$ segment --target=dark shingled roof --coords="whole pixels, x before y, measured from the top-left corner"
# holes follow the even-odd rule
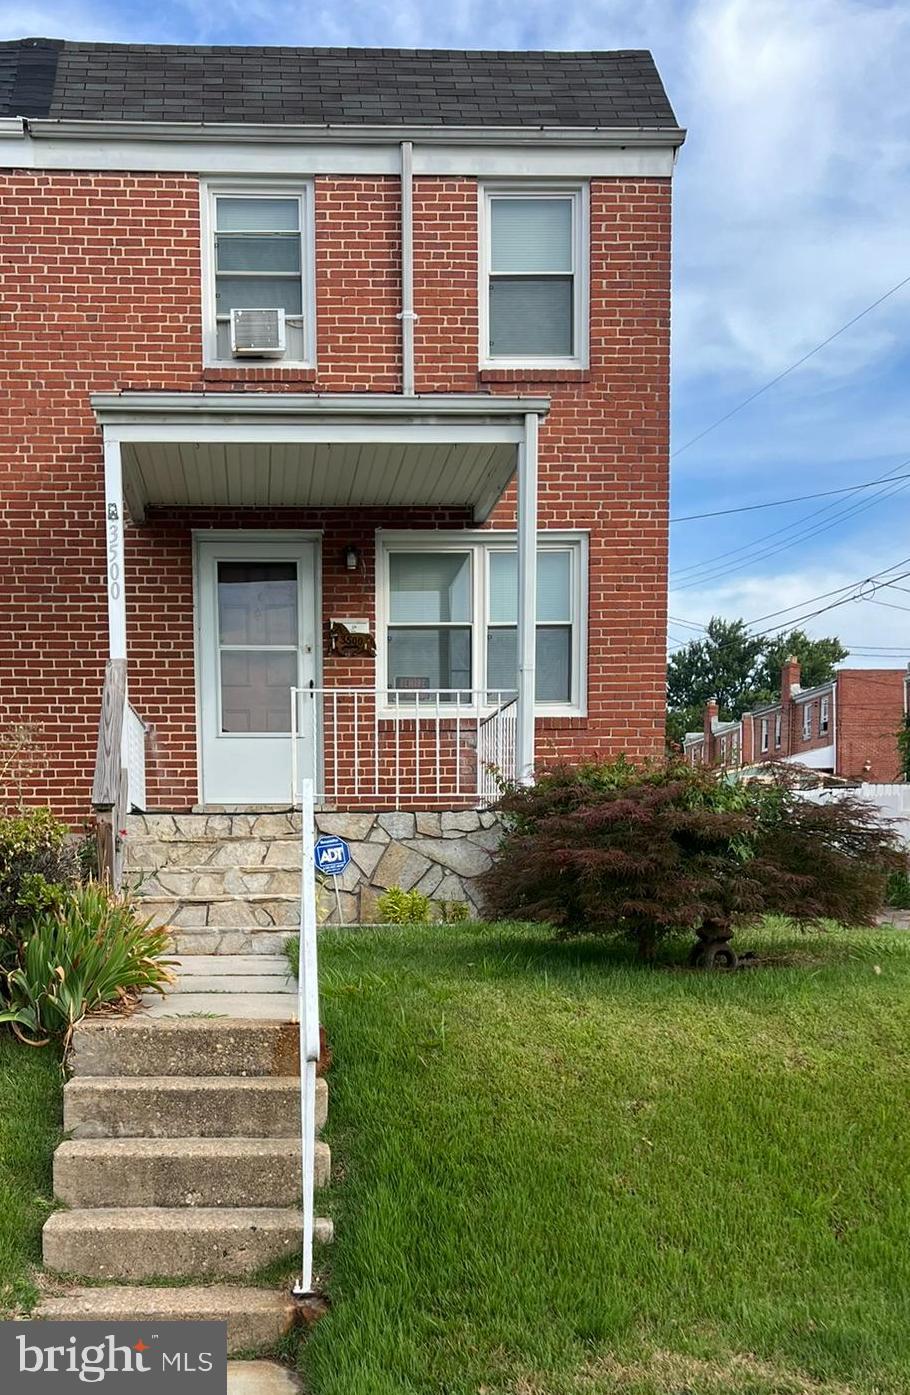
[[[86,43],[32,38],[0,43],[0,115],[72,119],[234,123],[508,126],[637,128],[643,130],[676,129],[677,123],[650,53],[642,50],[603,52],[518,52],[268,47],[196,47]]]

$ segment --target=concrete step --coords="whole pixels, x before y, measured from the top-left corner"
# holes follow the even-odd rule
[[[299,926],[299,899],[298,895],[254,894],[250,893],[243,896],[230,895],[181,897],[154,895],[140,896],[142,915],[155,925],[177,929],[205,929],[287,930]]]
[[[287,857],[288,866],[276,866],[248,863],[237,866],[196,865],[175,867],[159,861],[157,868],[130,872],[127,881],[137,898],[144,902],[153,899],[192,899],[198,901],[206,898],[258,896],[299,896],[301,855],[299,845],[293,845],[293,856]]]
[[[224,1321],[227,1325],[228,1354],[269,1351],[294,1325],[296,1308],[287,1291],[218,1284],[207,1286],[150,1287],[146,1286],[111,1286],[76,1288],[62,1294],[42,1298],[32,1315],[37,1320],[114,1322],[123,1321]]]
[[[161,841],[223,841],[227,839],[300,837],[301,817],[299,813],[284,810],[264,812],[172,814],[131,814],[124,819],[127,848],[132,844],[146,840]]]
[[[300,1250],[302,1215],[296,1208],[110,1208],[55,1211],[45,1224],[43,1232],[43,1260],[48,1269],[86,1279],[114,1281],[146,1281],[158,1279],[248,1278],[251,1274],[279,1259],[295,1260]],[[332,1239],[331,1221],[318,1219],[315,1226],[316,1239],[323,1244]]]
[[[200,958],[239,957],[250,959],[262,958],[268,960],[281,953],[287,941],[295,936],[299,927],[295,926],[281,929],[264,930],[256,927],[234,928],[201,927],[196,929],[185,929],[170,927],[172,945],[177,956],[187,960]]]
[[[247,974],[266,975],[288,975],[288,962],[284,954],[266,955],[217,954],[208,955],[172,956],[171,962],[175,967],[175,972],[181,975],[196,974],[207,976],[231,976]]]
[[[53,1185],[56,1198],[70,1207],[283,1207],[299,1205],[301,1189],[300,1142],[292,1138],[99,1138],[67,1140],[59,1145],[53,1158]],[[326,1186],[330,1173],[330,1155],[327,1143],[316,1141],[315,1185]]]
[[[64,1087],[64,1130],[74,1138],[163,1138],[214,1137],[297,1138],[300,1125],[299,1080],[295,1077],[82,1077],[71,1078]],[[316,1091],[316,1127],[321,1129],[327,1116],[328,1088],[325,1079],[319,1078]]]
[[[168,989],[168,994],[230,994],[297,993],[297,980],[291,977],[285,965],[285,972],[280,975],[275,974],[221,975],[205,975],[177,972],[175,981]]]
[[[203,1016],[216,1019],[242,1019],[292,1023],[298,1016],[299,1002],[296,992],[269,993],[219,994],[190,992],[164,996],[154,993],[145,994],[141,999],[146,1017],[155,1020],[183,1018],[197,1019]]]
[[[299,1072],[299,1043],[297,1026],[290,1022],[191,1018],[152,1021],[146,1012],[127,1018],[83,1022],[74,1031],[70,1063],[72,1076],[136,1077],[187,1076],[217,1077],[232,1076],[297,1076]]]

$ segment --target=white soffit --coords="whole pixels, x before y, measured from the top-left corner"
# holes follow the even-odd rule
[[[141,520],[148,506],[352,508],[448,507],[469,509],[480,522],[507,486],[516,468],[517,445],[506,441],[417,442],[375,441],[138,442],[122,442],[124,493],[134,519]]]

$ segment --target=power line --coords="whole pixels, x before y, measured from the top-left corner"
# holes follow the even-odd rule
[[[909,557],[882,570],[858,581],[805,600],[799,604],[810,604],[834,595],[840,598],[809,612],[795,616],[761,631],[747,633],[742,638],[757,639],[790,628],[794,628],[822,614],[848,603],[865,601],[877,604],[888,604],[881,602],[874,602],[871,597],[862,597],[858,589],[873,583],[875,590],[892,583],[880,581],[879,578],[910,561]],[[747,626],[787,613],[798,606],[792,606],[743,622]],[[910,576],[910,571],[900,573],[891,580],[897,582]],[[732,647],[732,643],[728,641],[717,646],[719,652]],[[676,619],[673,623],[682,623],[702,629],[693,622]],[[851,591],[849,595],[841,595],[845,591]],[[895,607],[903,610],[909,607]]]
[[[740,402],[727,412],[688,440],[680,447],[671,453],[671,459],[675,458],[723,424],[773,387],[809,360],[910,282],[910,275],[908,275],[849,320],[826,338]]]
[[[829,531],[848,518],[856,516],[884,498],[894,496],[908,487],[908,483],[897,483],[897,488],[892,488],[890,478],[884,487],[873,498],[862,503],[852,505],[835,513],[831,519],[823,524],[804,530],[777,546],[754,553],[735,565],[716,568],[711,572],[709,563],[697,564],[709,568],[704,574],[674,586],[674,590],[683,590],[706,585],[728,575],[741,571],[757,562],[778,554],[800,543]],[[811,518],[829,512],[835,506],[829,505],[806,517]],[[799,525],[791,525],[790,529],[779,530],[786,532]],[[733,549],[733,553],[741,552],[746,549]],[[689,568],[690,573],[695,568]]]
[[[910,556],[869,576],[805,599],[797,603],[743,622],[744,626],[748,627],[764,620],[796,610],[805,605],[867,585],[874,582],[879,583],[877,587],[894,584],[878,580],[890,572],[910,562]],[[706,626],[682,617],[670,616],[673,623],[701,630],[706,630]],[[896,581],[903,578],[899,577],[892,580]]]
[[[819,498],[855,492],[874,487],[882,482],[880,478],[851,486],[846,486],[834,489],[742,506],[683,516],[668,519],[671,524],[700,520],[787,505]],[[892,480],[910,479],[910,474],[905,475],[891,476]]]
[[[714,572],[713,576],[702,575],[700,581],[712,580],[728,571],[742,570],[741,566],[719,569],[716,564],[726,559],[740,555],[744,556],[744,566],[778,553],[826,528],[796,531],[811,520],[834,512],[834,521],[841,521],[872,506],[870,502],[861,502],[841,508],[836,504],[829,504],[808,513],[788,524],[712,557],[680,569],[673,573],[674,581],[689,574]],[[907,487],[899,482],[896,490],[891,490],[892,481],[898,482],[898,472],[910,466],[910,456],[884,473],[876,482],[884,486],[871,503]],[[794,533],[793,537],[779,546],[756,552],[763,542]],[[687,581],[681,589],[692,589]]]
[[[901,605],[890,602],[880,601],[867,597],[858,597],[859,600],[869,604],[873,604],[881,607],[910,613],[910,606]]]

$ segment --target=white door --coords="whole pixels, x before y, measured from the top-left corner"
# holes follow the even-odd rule
[[[201,792],[204,804],[289,804],[291,800],[291,687],[309,687],[316,679],[316,647],[319,628],[316,606],[317,544],[313,540],[238,535],[228,538],[196,537],[198,674],[200,682]],[[311,724],[305,722],[298,749],[301,775],[314,774],[314,757]]]

